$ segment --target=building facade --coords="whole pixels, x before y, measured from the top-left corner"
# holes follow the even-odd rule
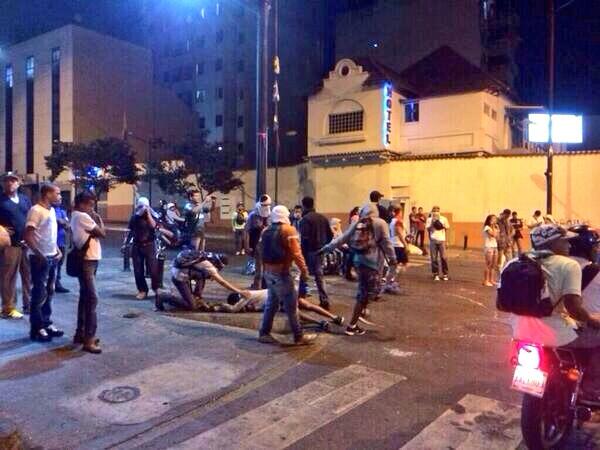
[[[194,123],[186,106],[169,92],[155,87],[152,78],[152,57],[147,49],[73,25],[68,25],[4,49],[0,66],[3,75],[0,91],[0,172],[11,170],[21,174],[32,190],[49,175],[44,157],[50,154],[55,142],[84,142],[106,137],[122,137],[126,133],[141,162],[146,160],[149,139],[160,136],[171,142],[182,140],[191,131]],[[62,185],[66,192],[71,192],[66,173]],[[131,205],[131,194],[126,200]]]
[[[147,2],[145,13],[148,31],[148,44],[154,54],[156,81],[173,91],[197,113],[199,128],[205,131],[209,141],[231,147],[237,153],[239,162],[246,166],[254,166],[257,134],[257,10],[259,2],[248,0],[233,2],[210,0],[189,5],[175,4],[169,1]],[[306,153],[306,99],[331,63],[327,58],[328,48],[326,44],[327,6],[320,0],[281,2],[277,15],[279,20],[279,50],[281,74],[279,84],[279,119],[281,146],[280,163],[287,164],[298,162]],[[269,136],[271,161],[273,158],[273,135]],[[275,12],[271,11],[271,21],[275,20]]]

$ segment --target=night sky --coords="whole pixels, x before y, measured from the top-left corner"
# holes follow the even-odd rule
[[[555,101],[556,109],[591,114],[600,114],[600,0],[555,0],[557,10],[556,27],[556,80]],[[0,45],[25,39],[68,23],[73,22],[138,43],[143,42],[141,12],[144,0],[0,0]],[[546,30],[545,0],[520,0],[516,2],[521,24],[520,31],[521,43],[516,57],[520,74],[516,86],[522,101],[531,104],[543,104],[547,102]]]

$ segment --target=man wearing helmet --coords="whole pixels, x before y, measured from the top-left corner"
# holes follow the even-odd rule
[[[545,346],[586,349],[591,349],[591,355],[582,387],[584,400],[594,403],[600,402],[600,320],[592,316],[583,303],[581,293],[582,271],[578,263],[569,257],[571,245],[570,240],[577,237],[576,233],[569,232],[554,223],[537,226],[531,233],[531,239],[534,249],[540,253],[540,263],[545,276],[548,294],[554,307],[550,316],[544,317],[516,316],[513,325],[513,338],[519,340],[528,340]]]

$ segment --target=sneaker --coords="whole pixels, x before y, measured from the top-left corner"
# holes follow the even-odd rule
[[[241,250],[240,254],[243,255],[245,255],[245,250]]]
[[[370,321],[363,316],[361,315],[358,320],[362,323],[368,326],[378,326],[375,323]]]
[[[58,329],[52,325],[50,325],[45,329],[48,334],[53,338],[57,337],[61,337],[64,335],[64,331]]]
[[[279,341],[269,334],[265,334],[267,335],[260,335],[258,339],[259,342],[265,344],[279,344]]]
[[[13,320],[18,320],[23,319],[24,316],[18,310],[14,309],[13,309],[8,313],[3,313],[1,318]]]
[[[302,337],[294,341],[294,345],[299,346],[310,345],[314,344],[317,338],[317,335],[312,333],[306,333],[302,335]]]
[[[235,253],[235,256],[240,256],[240,252],[239,251]]]
[[[335,316],[333,320],[331,321],[335,324],[341,326],[343,325],[345,320],[343,316]]]
[[[350,336],[359,335],[363,335],[367,332],[365,330],[360,328],[357,324],[353,326],[348,326],[345,331],[345,334]]]
[[[45,329],[41,329],[36,332],[31,332],[30,334],[30,338],[32,341],[45,342],[49,342],[53,339],[52,338]]]
[[[445,281],[449,281],[449,279],[448,275],[443,275],[442,280]]]
[[[136,298],[138,300],[145,300],[147,297],[148,292],[143,292],[141,291],[137,293]]]
[[[488,281],[487,281],[483,283],[483,286],[492,287],[494,286],[494,284]]]
[[[440,281],[440,279],[439,275],[435,275],[433,279],[435,281]]]

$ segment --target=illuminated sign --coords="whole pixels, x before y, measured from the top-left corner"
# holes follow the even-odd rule
[[[392,123],[392,99],[393,91],[391,83],[385,83],[383,90],[383,101],[382,122],[383,126],[382,133],[382,138],[384,146],[387,148],[391,145]]]
[[[529,120],[528,133],[530,142],[546,143],[550,142],[550,127],[552,131],[551,141],[555,143],[583,143],[583,131],[582,133],[583,124],[581,115],[573,115],[553,114],[550,125],[550,118],[549,114],[538,114],[529,114],[528,119]]]

